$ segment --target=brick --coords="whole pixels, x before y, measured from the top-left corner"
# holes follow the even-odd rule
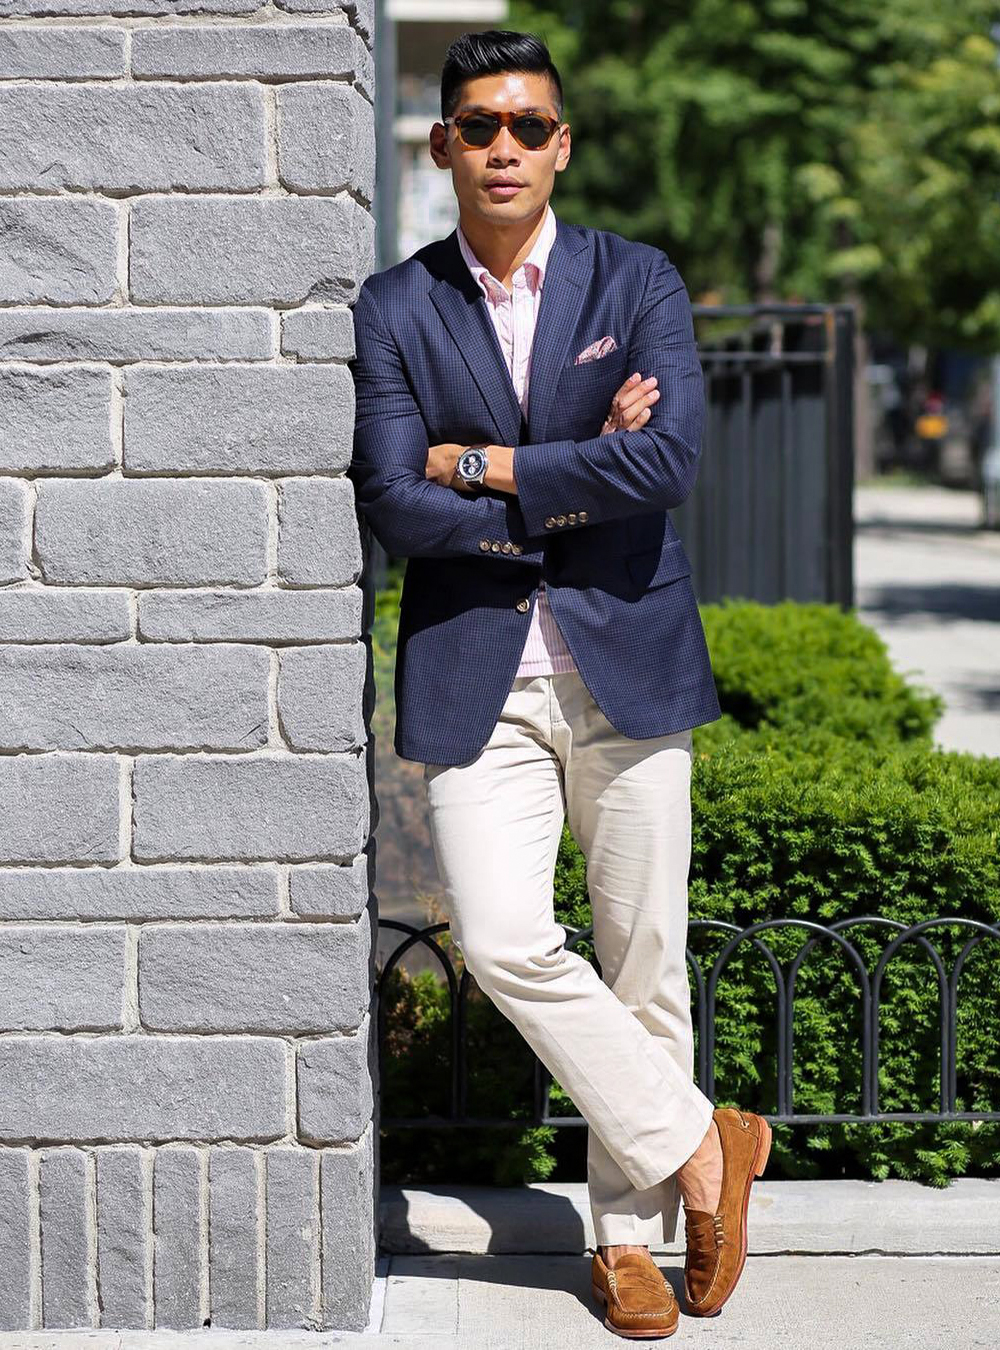
[[[227,645],[167,646],[130,643],[108,647],[65,644],[0,647],[0,750],[55,750],[216,749],[251,750],[267,742],[269,657],[262,648]]]
[[[350,864],[292,865],[289,870],[290,906],[295,914],[310,918],[355,919],[364,911],[368,902],[368,856],[360,853]],[[2,904],[3,875],[0,871],[0,904]]]
[[[365,37],[370,45],[375,32],[375,0],[274,0],[279,9],[294,13],[332,13],[343,11],[354,28]]]
[[[353,431],[354,393],[350,372],[345,365],[271,367],[217,366],[200,368],[132,370],[127,378],[124,461],[129,472],[299,473],[341,471],[350,464]]]
[[[353,317],[349,309],[341,307],[328,307],[310,306],[282,313],[281,351],[283,355],[296,357],[299,361],[350,360],[355,356]]]
[[[118,219],[115,205],[102,201],[39,198],[31,199],[0,199],[0,232],[5,244],[0,256],[0,304],[102,304],[111,300],[115,292]]]
[[[201,1255],[202,1167],[199,1151],[187,1145],[168,1145],[155,1151],[153,1182],[154,1248],[154,1303],[156,1327],[200,1328],[203,1282]]]
[[[335,641],[360,635],[362,591],[358,586],[340,589],[295,591],[267,588],[245,591],[151,591],[140,594],[138,602],[139,631],[144,641],[256,641],[276,646],[317,641]]]
[[[321,1190],[323,1277],[323,1327],[360,1331],[366,1326],[374,1277],[375,1222],[373,1134],[369,1129],[359,1143],[344,1149],[325,1148],[321,1154]]]
[[[125,192],[257,188],[265,182],[266,149],[263,92],[249,84],[217,84],[90,86],[23,83],[0,88],[0,138],[6,150],[0,161],[0,189],[49,190],[108,190]],[[31,136],[24,136],[23,127],[31,126]]]
[[[52,587],[25,586],[0,589],[0,642],[115,642],[129,637],[130,621],[127,596],[123,593],[95,590],[60,590]]]
[[[104,471],[114,466],[110,418],[111,374],[104,370],[7,368],[0,370],[0,470],[12,472],[55,472],[80,469]]]
[[[121,1030],[125,955],[125,931],[122,926],[80,925],[69,927],[12,926],[0,929],[0,1030]]]
[[[125,34],[123,30],[107,27],[60,27],[39,25],[8,28],[0,32],[0,79],[93,79],[112,78],[126,74],[124,50]],[[0,3],[0,15],[7,13],[10,7]]]
[[[40,1138],[84,1142],[117,1142],[228,1139],[259,1143],[285,1134],[286,1051],[279,1041],[263,1037],[81,1036],[22,1036],[0,1037],[0,1071],[5,1090],[0,1099],[0,1139]]]
[[[15,16],[89,16],[203,14],[243,14],[257,12],[265,0],[0,0],[0,17]]]
[[[349,479],[312,477],[282,483],[279,501],[278,573],[286,584],[295,586],[344,585],[359,581],[363,563],[354,488]]]
[[[268,1328],[314,1328],[313,1305],[313,1280],[319,1269],[319,1155],[316,1149],[276,1146],[264,1152],[266,1171],[266,1324]]]
[[[123,919],[127,920],[224,918],[272,918],[278,915],[278,872],[274,864],[230,867],[134,867],[0,868],[0,920],[37,919]]]
[[[278,690],[278,711],[282,732],[288,744],[296,750],[332,751],[347,750],[365,743],[366,733],[362,712],[362,699],[367,657],[364,643],[356,643],[284,649],[280,655]]]
[[[296,305],[311,301],[352,302],[362,279],[359,275],[359,241],[365,238],[367,211],[348,197],[154,197],[137,202],[132,209],[130,253],[131,295],[143,304],[233,304]]]
[[[85,754],[22,755],[0,755],[0,862],[20,864],[116,861],[120,854],[119,825],[119,772],[116,757]],[[25,1133],[44,1134],[42,1130],[29,1130]]]
[[[139,1006],[141,1023],[150,1030],[203,1032],[238,1031],[301,1033],[356,1028],[368,1003],[367,926],[321,923],[144,925],[139,941]]]
[[[372,1121],[373,1097],[370,1024],[366,1021],[354,1035],[324,1038],[299,1045],[297,1056],[297,1105],[299,1138],[309,1142],[340,1143],[359,1139]]]
[[[255,584],[265,579],[267,568],[267,487],[261,483],[188,480],[80,479],[39,481],[35,518],[35,551],[46,582],[82,582],[136,586],[156,585]]]
[[[139,755],[134,768],[134,855],[137,860],[154,861],[196,858],[226,860],[329,858],[351,856],[359,851],[368,829],[368,792],[364,766],[355,756],[303,755],[262,751],[249,756]]]
[[[356,36],[350,26],[329,24],[245,24],[160,27],[134,30],[131,65],[135,77],[204,77],[211,78],[252,77],[260,79],[304,79],[320,77],[353,78],[356,55]]]
[[[212,1147],[209,1151],[209,1284],[211,1300],[212,1327],[257,1328],[257,1283],[263,1276],[263,1254],[258,1241],[257,1212],[257,1153],[248,1149]]]
[[[19,1331],[31,1325],[31,1229],[30,1210],[32,1206],[31,1188],[28,1169],[29,1149],[7,1147],[0,1150],[0,1249],[5,1254],[0,1266],[0,1331]]]
[[[29,502],[27,485],[16,480],[0,478],[0,583],[21,581],[27,577],[27,564],[29,540]]]
[[[42,1321],[45,1327],[88,1327],[92,1325],[91,1307],[96,1301],[94,1273],[90,1268],[88,1246],[90,1182],[85,1152],[77,1148],[62,1147],[41,1149],[39,1168],[39,1208],[41,1247]]]
[[[369,203],[373,200],[375,183],[375,130],[373,105],[356,89],[327,82],[297,84],[280,90],[278,94],[278,163],[281,182],[292,190],[356,191]]]
[[[132,1145],[95,1149],[98,1275],[100,1292],[100,1326],[111,1328],[146,1328],[146,1292],[145,1269],[148,1220],[142,1148]]]
[[[0,311],[0,360],[37,362],[98,361],[121,364],[144,360],[265,360],[274,355],[270,316],[262,309],[248,309],[232,311],[184,309],[147,310],[131,308],[103,309],[58,309],[42,307]]]

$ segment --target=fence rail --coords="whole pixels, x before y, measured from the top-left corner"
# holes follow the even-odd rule
[[[765,920],[744,928],[719,920],[690,919],[689,932],[717,931],[729,935],[706,977],[701,961],[688,945],[686,954],[694,985],[694,1020],[698,1035],[697,1081],[704,1094],[715,1100],[716,993],[722,972],[742,944],[749,941],[768,963],[775,982],[777,1111],[763,1114],[770,1122],[790,1125],[902,1121],[925,1122],[1000,1120],[1000,1111],[957,1111],[957,1011],[959,980],[970,955],[987,936],[1000,940],[1000,926],[965,917],[934,917],[910,926],[879,916],[868,915],[840,920],[828,925],[794,917]],[[824,939],[837,945],[856,975],[861,998],[861,1097],[859,1113],[795,1113],[793,1097],[795,983],[802,965],[812,950]],[[938,1111],[886,1112],[879,1110],[879,1016],[885,972],[894,956],[909,942],[915,942],[931,959],[938,984],[940,1059],[940,1103]],[[379,1047],[382,1054],[386,1033],[386,1005],[382,996],[390,975],[409,952],[418,949],[427,952],[442,971],[449,991],[451,1021],[450,1112],[418,1118],[382,1117],[384,1128],[423,1128],[538,1125],[583,1126],[587,1122],[580,1115],[551,1115],[549,1098],[552,1079],[540,1061],[534,1057],[533,1115],[526,1119],[470,1117],[466,1111],[468,1086],[467,1000],[471,980],[467,970],[457,974],[448,950],[436,939],[450,927],[444,922],[420,928],[395,920],[381,920],[379,932],[403,935],[383,962],[376,984]],[[894,931],[872,971],[844,932],[865,924]],[[809,936],[785,968],[761,934],[785,928],[803,928]],[[970,934],[948,973],[940,953],[925,934],[944,927],[966,929]],[[564,924],[569,950],[591,939],[592,928],[574,929]]]

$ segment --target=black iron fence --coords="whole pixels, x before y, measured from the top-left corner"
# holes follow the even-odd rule
[[[778,304],[729,307],[693,306],[706,385],[706,422],[698,481],[689,499],[671,514],[692,563],[692,580],[700,602],[712,602],[731,595],[770,604],[785,599],[853,605],[854,351],[854,310],[846,305]]]
[[[908,926],[898,921],[870,915],[844,919],[827,925],[798,918],[772,918],[744,928],[720,920],[690,919],[689,932],[714,931],[729,935],[707,973],[689,945],[686,957],[694,985],[693,1021],[697,1031],[697,1083],[708,1098],[715,1100],[716,995],[719,978],[740,946],[748,941],[763,956],[774,977],[775,999],[777,1109],[765,1117],[775,1124],[873,1123],[887,1121],[939,1122],[959,1120],[1000,1120],[1000,1110],[957,1111],[958,1079],[956,1015],[960,977],[970,955],[987,936],[1000,940],[1000,926],[965,917],[937,917]],[[793,1088],[795,985],[801,966],[819,942],[827,940],[839,948],[857,980],[861,1009],[860,1046],[842,1046],[843,1055],[860,1053],[862,1066],[859,1110],[853,1113],[799,1114],[794,1111]],[[880,1010],[885,972],[893,958],[906,943],[916,943],[929,957],[937,980],[939,1011],[940,1092],[937,1111],[886,1112],[879,1109],[879,1064]],[[426,956],[448,985],[450,1015],[449,1112],[406,1118],[384,1114],[380,1123],[386,1128],[421,1128],[542,1125],[585,1126],[583,1116],[552,1114],[550,1107],[551,1075],[534,1057],[532,1116],[513,1119],[470,1116],[467,1109],[469,1074],[467,1010],[471,978],[466,970],[456,971],[449,948],[436,939],[449,928],[445,922],[418,928],[398,920],[381,920],[379,933],[400,935],[380,966],[376,986],[379,1047],[383,1054],[387,1032],[386,983],[405,956],[416,949]],[[865,926],[882,928],[892,933],[872,970],[845,931]],[[808,935],[791,961],[783,965],[762,935],[772,930],[802,928]],[[949,970],[927,933],[943,928],[966,930],[970,933]],[[570,950],[590,941],[592,930],[565,927]]]

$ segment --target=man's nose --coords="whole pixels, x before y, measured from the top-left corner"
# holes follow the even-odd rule
[[[502,125],[490,148],[490,160],[499,159],[506,163],[519,159],[520,149],[508,126]]]

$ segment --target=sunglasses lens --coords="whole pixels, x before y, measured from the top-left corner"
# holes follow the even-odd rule
[[[534,149],[541,149],[548,141],[551,134],[550,125],[545,119],[528,114],[514,119],[512,129],[516,138],[525,148]]]
[[[471,147],[482,148],[488,146],[497,135],[499,128],[498,120],[487,115],[481,114],[473,114],[462,119],[459,128],[462,140]]]

